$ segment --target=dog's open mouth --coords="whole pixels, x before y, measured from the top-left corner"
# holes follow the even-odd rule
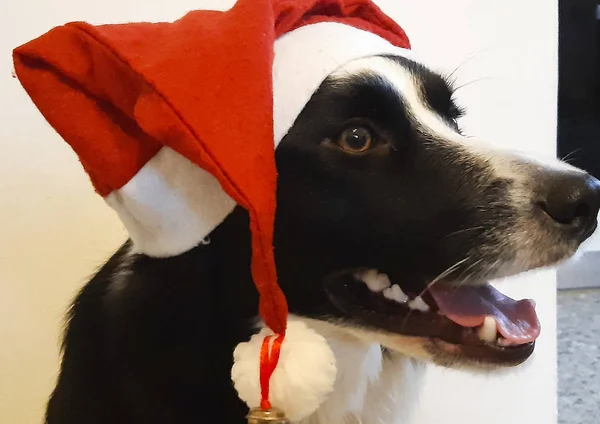
[[[533,300],[513,300],[488,284],[455,286],[444,282],[432,284],[420,295],[403,292],[399,285],[391,283],[387,275],[371,269],[336,275],[327,281],[326,288],[330,300],[343,313],[367,326],[384,331],[403,335],[429,338],[439,349],[451,355],[464,357],[483,362],[516,365],[526,360],[533,353],[535,341],[541,331]]]

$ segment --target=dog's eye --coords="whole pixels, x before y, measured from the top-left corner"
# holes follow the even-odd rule
[[[366,151],[372,147],[373,143],[373,134],[368,128],[362,127],[350,127],[342,132],[338,140],[338,145],[345,151],[352,153],[361,153]]]

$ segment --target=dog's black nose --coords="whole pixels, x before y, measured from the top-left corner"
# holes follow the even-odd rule
[[[576,172],[560,172],[544,178],[544,194],[540,202],[540,206],[546,214],[573,236],[581,240],[588,238],[595,231],[597,224],[597,218],[600,207],[600,181],[588,174]]]

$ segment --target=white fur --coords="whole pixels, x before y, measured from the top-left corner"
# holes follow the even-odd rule
[[[290,420],[297,422],[314,413],[331,392],[336,378],[336,359],[325,338],[299,320],[289,320],[286,336],[281,348],[281,353],[278,365],[271,378],[269,399],[273,406],[282,409]],[[259,333],[253,336],[249,342],[239,343],[234,352],[234,364],[232,368],[232,379],[239,396],[251,408],[258,407],[260,403],[259,362],[261,348],[264,338],[273,333],[267,328],[263,328]]]
[[[423,364],[399,353],[384,354],[379,343],[372,341],[377,338],[374,334],[367,335],[326,322],[313,320],[303,320],[326,339],[334,354],[337,366],[337,375],[333,390],[315,413],[300,423],[303,424],[357,424],[361,423],[394,424],[408,423],[417,401],[425,368]]]

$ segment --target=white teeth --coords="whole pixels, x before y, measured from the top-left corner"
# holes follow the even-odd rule
[[[377,277],[377,282],[378,282],[376,287],[378,291],[382,291],[386,288],[390,287],[391,283],[389,278],[386,274],[380,273]]]
[[[388,299],[400,303],[404,303],[408,301],[408,297],[401,289],[396,283],[390,287],[383,289],[383,296]]]
[[[371,269],[369,270],[358,275],[358,276],[367,286],[371,291],[378,293],[384,291],[384,289],[389,288],[391,285],[389,278],[386,274],[380,273],[379,274],[377,270]]]
[[[361,280],[366,284],[370,291],[377,293],[381,293],[386,299],[403,304],[407,304],[410,309],[423,312],[427,312],[431,309],[420,296],[418,296],[412,300],[403,292],[399,285],[396,284],[392,285],[388,276],[384,273],[380,273],[374,269],[370,269],[356,274],[356,277]]]
[[[417,310],[423,312],[428,312],[430,309],[429,305],[419,296],[417,296],[412,300],[408,302],[408,307],[413,310]]]
[[[494,317],[490,316],[486,316],[484,322],[477,331],[478,337],[482,340],[486,342],[491,343],[496,341],[497,334],[497,330],[496,321]]]

